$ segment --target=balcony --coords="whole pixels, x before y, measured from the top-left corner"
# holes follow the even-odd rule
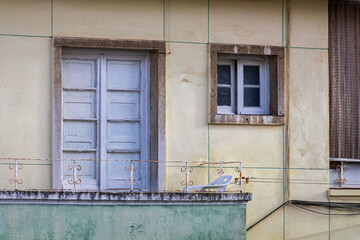
[[[94,160],[86,159],[63,160],[49,159],[26,159],[2,158],[0,164],[0,187],[1,236],[16,239],[37,239],[41,238],[74,239],[82,238],[93,239],[110,239],[115,236],[120,236],[124,239],[194,239],[210,237],[216,239],[245,239],[246,233],[246,203],[252,199],[251,193],[242,193],[242,185],[247,180],[242,174],[242,162],[193,162],[171,161],[163,162],[167,174],[166,189],[138,189],[139,180],[138,169],[140,162],[160,162],[156,161],[126,160],[95,160],[96,164],[100,167],[100,162],[115,161],[121,161],[124,168],[124,181],[129,186],[122,189],[87,189],[82,184],[87,177],[82,172],[87,163]],[[223,193],[209,190],[205,192],[187,191],[193,185],[205,185],[223,175],[233,175],[233,180]],[[61,161],[64,168],[72,174],[63,179],[63,187],[59,189],[52,188],[52,168],[54,161]]]

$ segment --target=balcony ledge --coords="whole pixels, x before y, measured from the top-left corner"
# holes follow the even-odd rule
[[[245,204],[252,199],[252,193],[181,193],[159,192],[101,192],[95,191],[91,192],[77,191],[21,191],[0,191],[0,204],[8,203],[13,204],[55,204],[90,205],[198,205],[212,205]]]
[[[360,199],[360,189],[355,189],[337,188],[332,188],[328,190],[328,198],[331,199]]]

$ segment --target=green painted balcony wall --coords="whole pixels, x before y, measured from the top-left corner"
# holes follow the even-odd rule
[[[105,205],[69,205],[47,204],[0,204],[0,239],[99,239],[103,240],[108,239],[199,239],[245,239],[246,231],[246,204],[224,205]]]

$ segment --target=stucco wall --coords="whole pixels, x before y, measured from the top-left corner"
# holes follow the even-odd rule
[[[245,239],[245,216],[246,212],[245,205],[203,205],[199,206],[193,205],[178,205],[166,206],[162,205],[114,206],[107,206],[55,205],[33,205],[29,204],[17,205],[0,205],[0,239],[7,239],[95,239],[152,239],[156,240],[161,239],[239,239]],[[232,224],[229,224],[229,219],[232,219]]]
[[[167,160],[196,161],[243,161],[244,176],[266,178],[244,185],[244,191],[253,192],[253,199],[247,206],[247,222],[249,226],[288,199],[328,201],[326,193],[328,188],[327,184],[298,184],[291,181],[298,179],[328,182],[329,123],[328,110],[328,0],[290,0],[290,25],[286,23],[286,3],[281,0],[234,1],[230,0],[209,0],[185,1],[181,0],[123,1],[74,1],[56,0],[18,1],[2,0],[0,11],[0,83],[0,157],[51,158],[52,109],[51,80],[51,36],[64,36],[163,40],[167,42],[166,94],[167,140]],[[288,70],[287,86],[288,126],[208,125],[209,89],[209,43],[228,43],[288,46]],[[290,206],[277,212],[248,232],[247,239],[289,239],[297,237],[301,239],[329,239],[329,230],[341,222],[338,217],[323,217],[300,211]],[[24,182],[19,188],[51,188],[51,164],[25,166],[21,173]],[[218,176],[215,168],[196,168],[190,177],[196,183],[207,183]],[[167,171],[167,186],[169,190],[180,189],[183,175],[178,168],[168,166]],[[13,187],[7,182],[13,172],[8,170],[8,164],[0,167],[0,186]],[[285,171],[286,151],[286,142],[289,148],[289,171]],[[286,26],[290,27],[290,42],[286,43]],[[282,181],[287,175],[291,180],[289,186]],[[225,174],[235,174],[233,168],[225,169]]]

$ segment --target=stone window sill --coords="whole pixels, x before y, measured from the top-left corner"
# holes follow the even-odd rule
[[[328,190],[328,198],[331,199],[360,199],[360,189],[337,189],[333,188]]]
[[[260,115],[245,115],[225,114],[211,114],[210,117],[209,123],[214,124],[225,124],[246,125],[277,125],[275,126],[284,125],[285,123],[285,117],[283,116]]]

